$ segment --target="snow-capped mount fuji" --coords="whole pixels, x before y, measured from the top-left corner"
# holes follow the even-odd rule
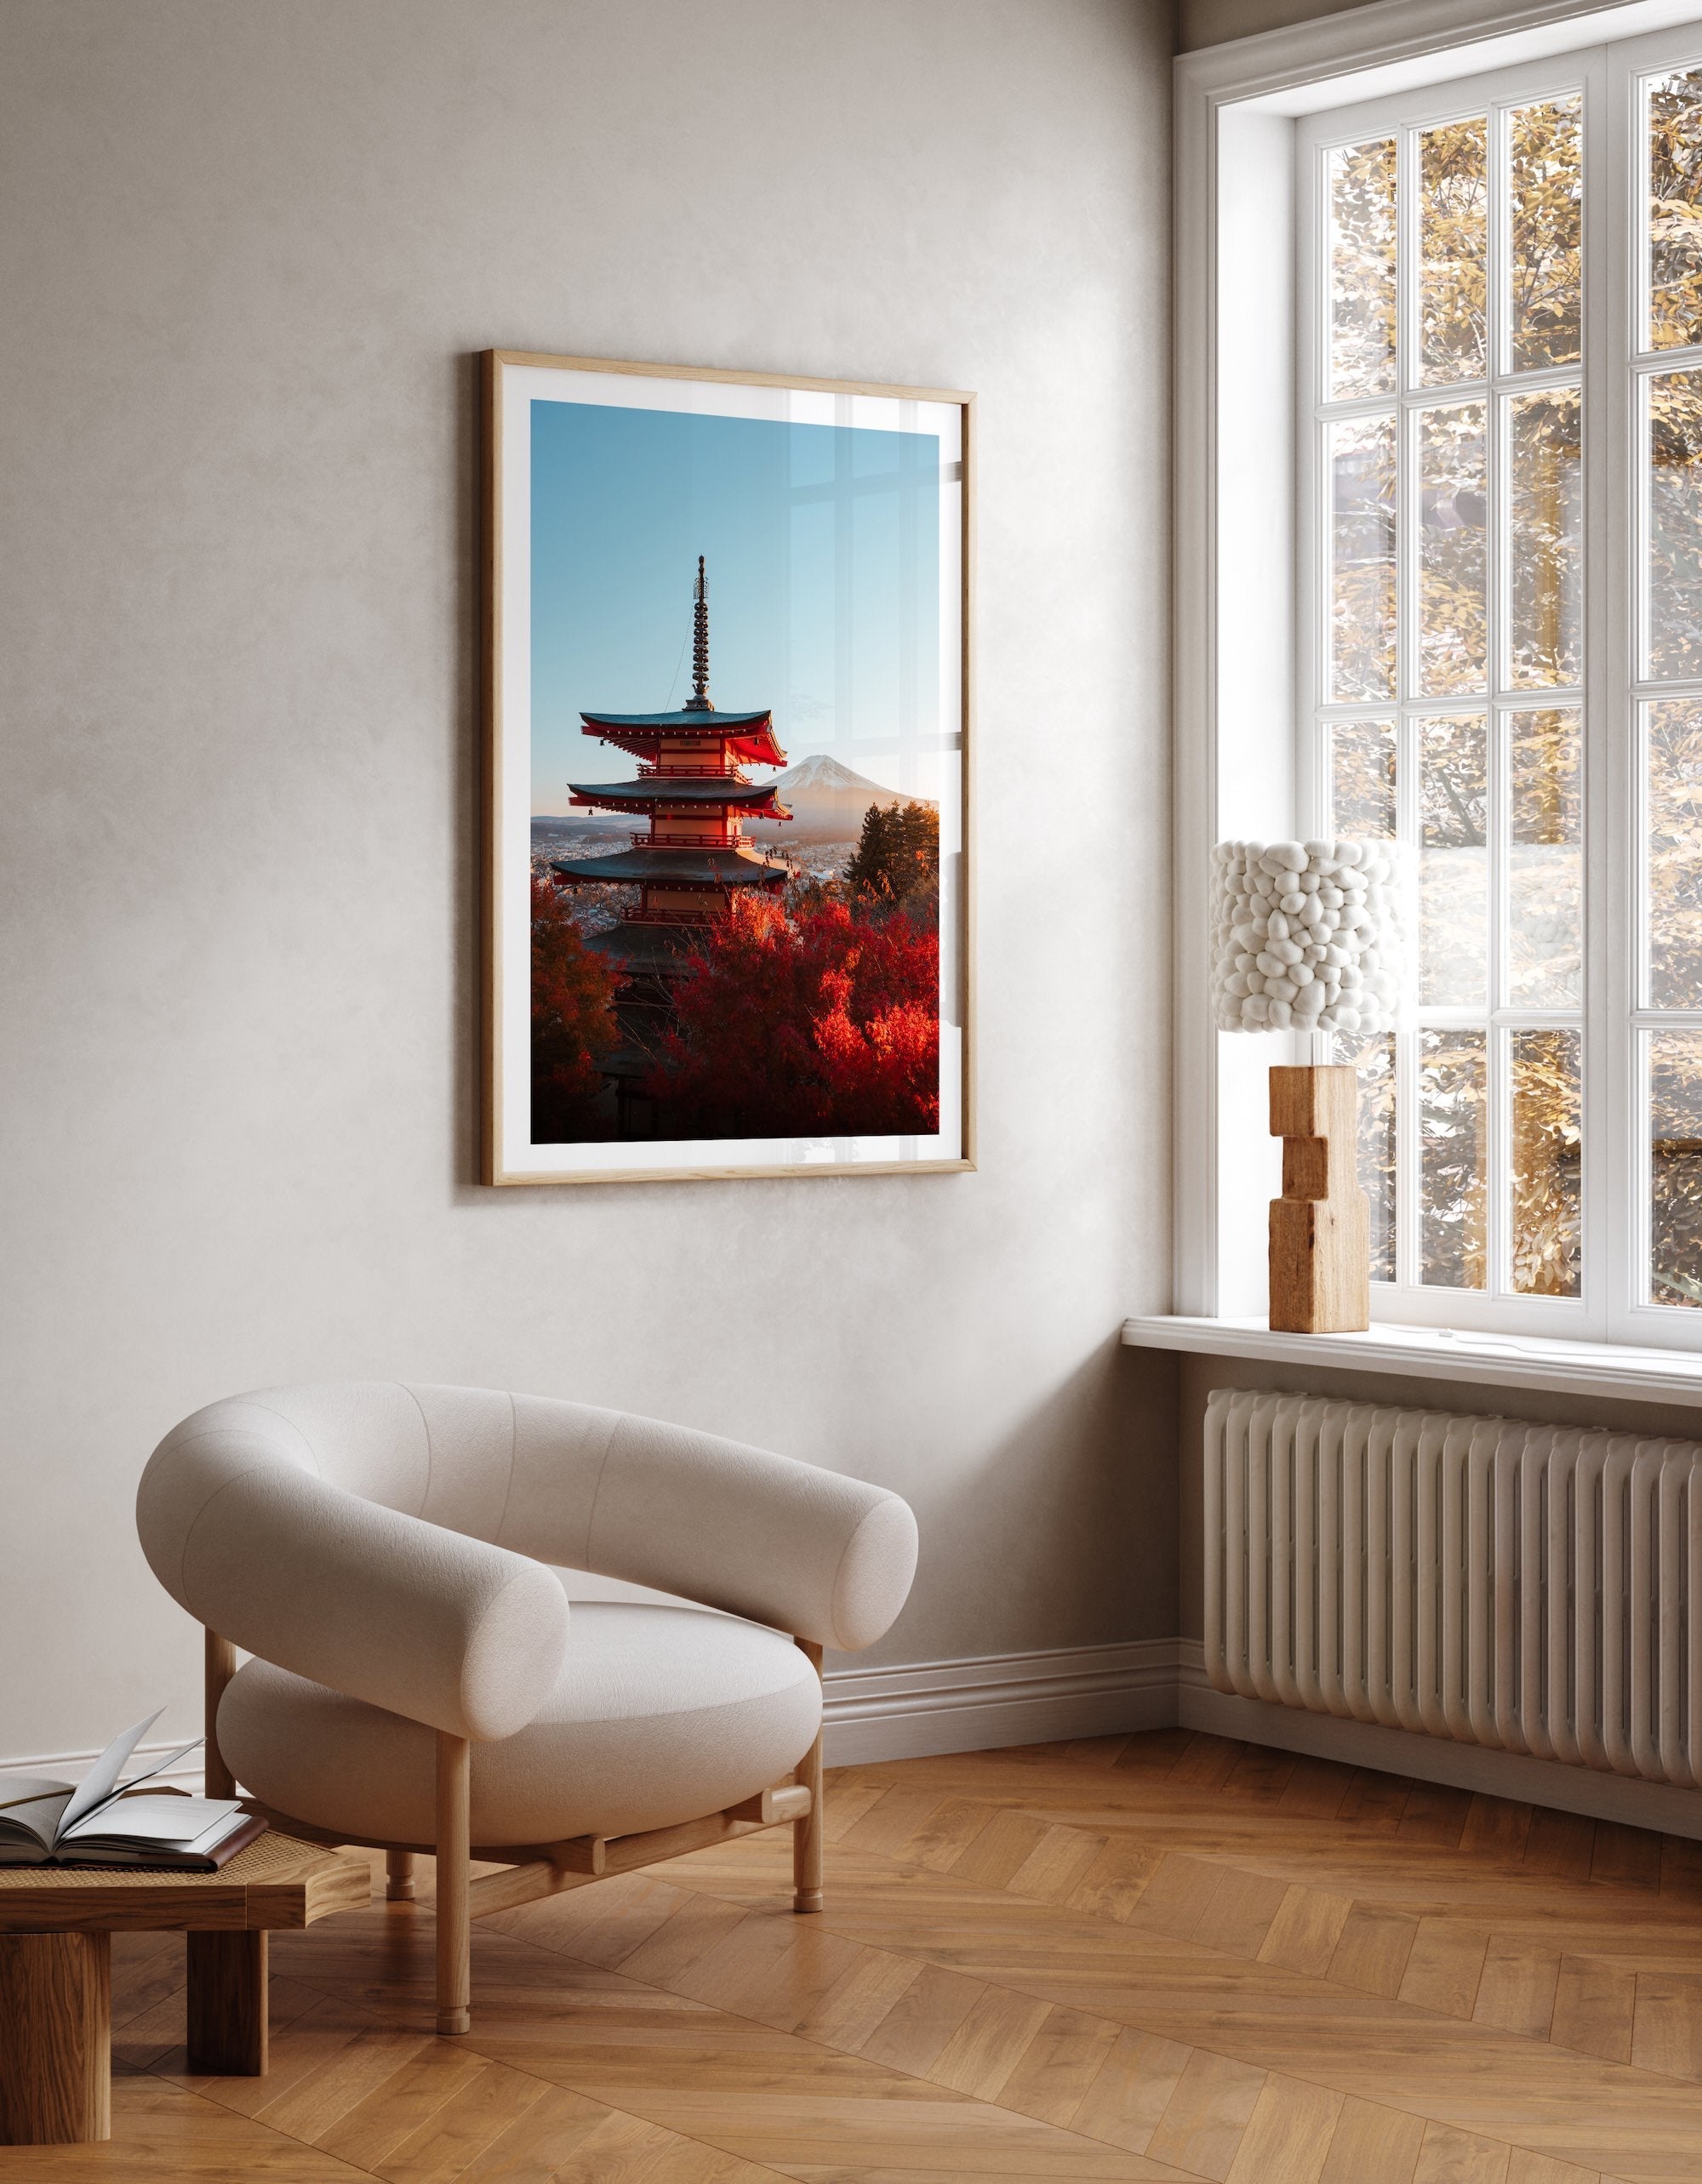
[[[932,799],[905,797],[903,793],[866,778],[828,754],[815,752],[774,779],[780,801],[795,814],[790,825],[750,819],[745,825],[748,835],[784,842],[855,841],[860,830],[864,813],[871,804],[915,801],[933,808]]]
[[[880,785],[861,776],[830,755],[820,752],[807,757],[777,778],[780,784],[791,793],[843,790],[871,792],[876,795],[892,793],[882,790]]]

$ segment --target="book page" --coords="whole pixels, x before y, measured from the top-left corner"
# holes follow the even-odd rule
[[[115,1739],[98,1759],[71,1797],[59,1821],[61,1835],[81,1818],[89,1813],[111,1793],[136,1744],[163,1712],[163,1708]]]
[[[134,1793],[139,1785],[173,1768],[204,1742],[204,1736],[196,1736],[177,1749],[162,1755],[152,1765],[147,1766],[122,1786],[114,1794],[120,1796],[128,1796]]]
[[[0,1839],[14,1831],[37,1843],[44,1850],[51,1848],[58,1825],[73,1793],[72,1786],[58,1780],[21,1776],[0,1776]]]
[[[216,1843],[243,1810],[238,1800],[196,1799],[173,1794],[128,1798],[89,1815],[60,1833],[60,1847],[99,1844],[163,1845],[175,1848],[201,1849],[203,1837]]]
[[[69,1798],[75,1786],[62,1780],[19,1774],[0,1774],[0,1812],[53,1794],[61,1794]]]

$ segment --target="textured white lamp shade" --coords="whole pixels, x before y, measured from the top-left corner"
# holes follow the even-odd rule
[[[1402,934],[1395,846],[1386,841],[1229,841],[1216,846],[1213,875],[1212,989],[1218,1029],[1232,1031],[1295,1030],[1374,1034],[1393,1028],[1398,1007]]]

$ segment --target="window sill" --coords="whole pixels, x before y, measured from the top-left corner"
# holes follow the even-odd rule
[[[1313,1336],[1271,1331],[1262,1320],[1153,1315],[1126,1320],[1121,1338],[1126,1345],[1218,1356],[1316,1365],[1320,1367],[1443,1378],[1457,1383],[1561,1390],[1599,1397],[1702,1406],[1702,1354],[1546,1338],[1464,1333],[1393,1324],[1375,1325],[1367,1332]]]

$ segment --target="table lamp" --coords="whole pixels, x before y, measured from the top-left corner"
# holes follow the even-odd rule
[[[1352,841],[1231,841],[1217,845],[1213,871],[1212,984],[1217,1027],[1232,1032],[1299,1031],[1370,1035],[1393,1029],[1400,993],[1399,961],[1402,934],[1394,844]],[[1270,1326],[1276,1331],[1315,1333],[1364,1331],[1369,1326],[1369,1209],[1356,1180],[1357,1075],[1351,1065],[1272,1066],[1269,1128],[1283,1140],[1282,1193],[1270,1209]]]

